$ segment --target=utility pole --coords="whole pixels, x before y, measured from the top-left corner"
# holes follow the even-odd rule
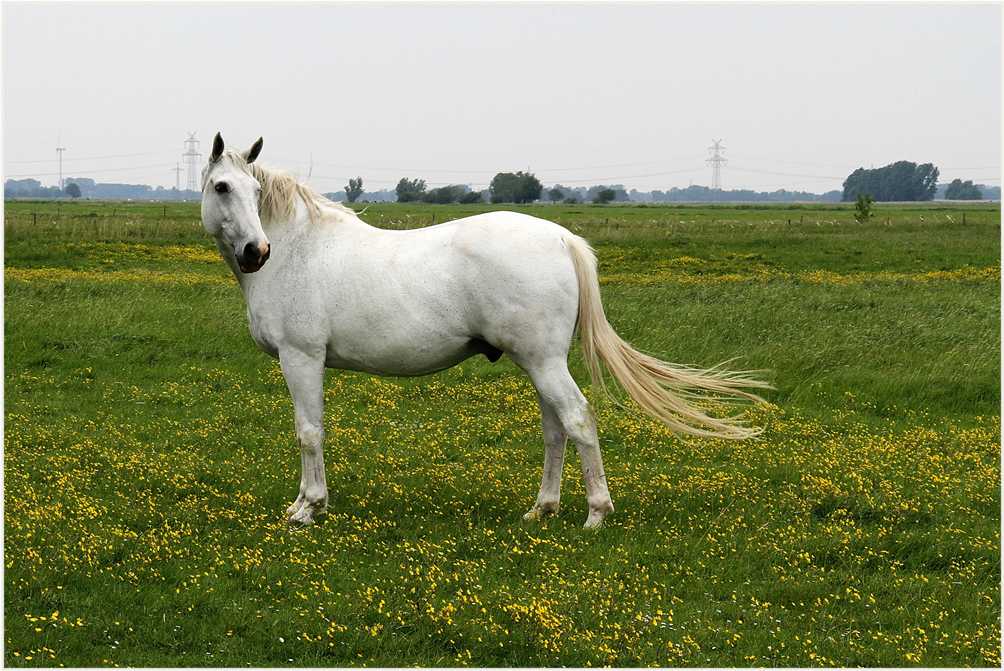
[[[57,138],[57,145],[56,150],[58,159],[59,185],[60,190],[62,191],[64,186],[63,182],[62,165],[62,155],[66,148],[61,146],[61,142],[59,138]]]
[[[727,164],[727,161],[722,154],[724,150],[722,144],[722,140],[713,140],[713,144],[708,149],[712,152],[712,156],[705,161],[712,165],[712,178],[711,189],[716,190],[721,190],[721,166]]]
[[[196,137],[196,132],[190,132],[184,143],[185,147],[185,151],[182,155],[186,163],[187,177],[187,182],[186,189],[190,191],[200,191],[199,186],[199,160],[201,156],[199,152],[199,141]]]
[[[182,169],[179,163],[176,163],[176,167],[170,171],[175,173],[176,177],[176,183],[175,190],[180,191],[180,176]]]

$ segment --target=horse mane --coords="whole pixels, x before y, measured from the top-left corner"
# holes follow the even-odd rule
[[[243,156],[237,152],[228,150],[225,154],[234,165],[258,181],[261,188],[259,204],[259,213],[262,220],[270,223],[290,220],[295,215],[297,197],[302,201],[312,222],[325,221],[323,209],[334,210],[357,217],[355,211],[342,204],[330,200],[307,185],[301,183],[292,175],[287,172],[270,168],[265,168],[254,163],[247,163]]]

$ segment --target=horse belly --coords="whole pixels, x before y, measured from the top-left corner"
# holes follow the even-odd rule
[[[468,338],[453,338],[424,343],[418,342],[403,343],[384,340],[378,337],[372,337],[364,340],[350,341],[338,339],[328,343],[325,365],[330,368],[357,371],[380,375],[399,376],[415,376],[424,375],[447,369],[480,352],[476,342]]]

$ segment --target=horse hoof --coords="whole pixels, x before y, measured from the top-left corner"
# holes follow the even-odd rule
[[[303,504],[303,500],[302,496],[296,499],[286,510],[287,518],[291,518],[296,512],[300,510]]]
[[[557,515],[560,506],[556,503],[552,505],[550,504],[545,505],[535,504],[534,507],[523,516],[523,521],[539,521],[550,516]]]
[[[288,518],[288,525],[292,528],[302,528],[310,525],[314,523],[313,517],[309,512],[305,513],[301,510]]]
[[[583,527],[585,529],[598,529],[602,527],[607,512],[595,511],[591,511]]]
[[[290,526],[297,527],[307,526],[313,524],[317,518],[325,514],[327,510],[326,502],[322,503],[314,504],[307,502],[303,502],[297,511],[288,517],[288,522]]]

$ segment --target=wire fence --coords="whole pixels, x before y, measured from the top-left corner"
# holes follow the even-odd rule
[[[89,212],[54,210],[48,207],[29,210],[23,206],[13,210],[7,207],[4,216],[4,232],[6,239],[13,240],[23,237],[36,237],[40,235],[61,239],[122,240],[168,239],[179,240],[205,235],[198,211],[192,213],[173,211],[170,207],[158,210],[141,210],[128,207],[114,208],[103,208]]]

